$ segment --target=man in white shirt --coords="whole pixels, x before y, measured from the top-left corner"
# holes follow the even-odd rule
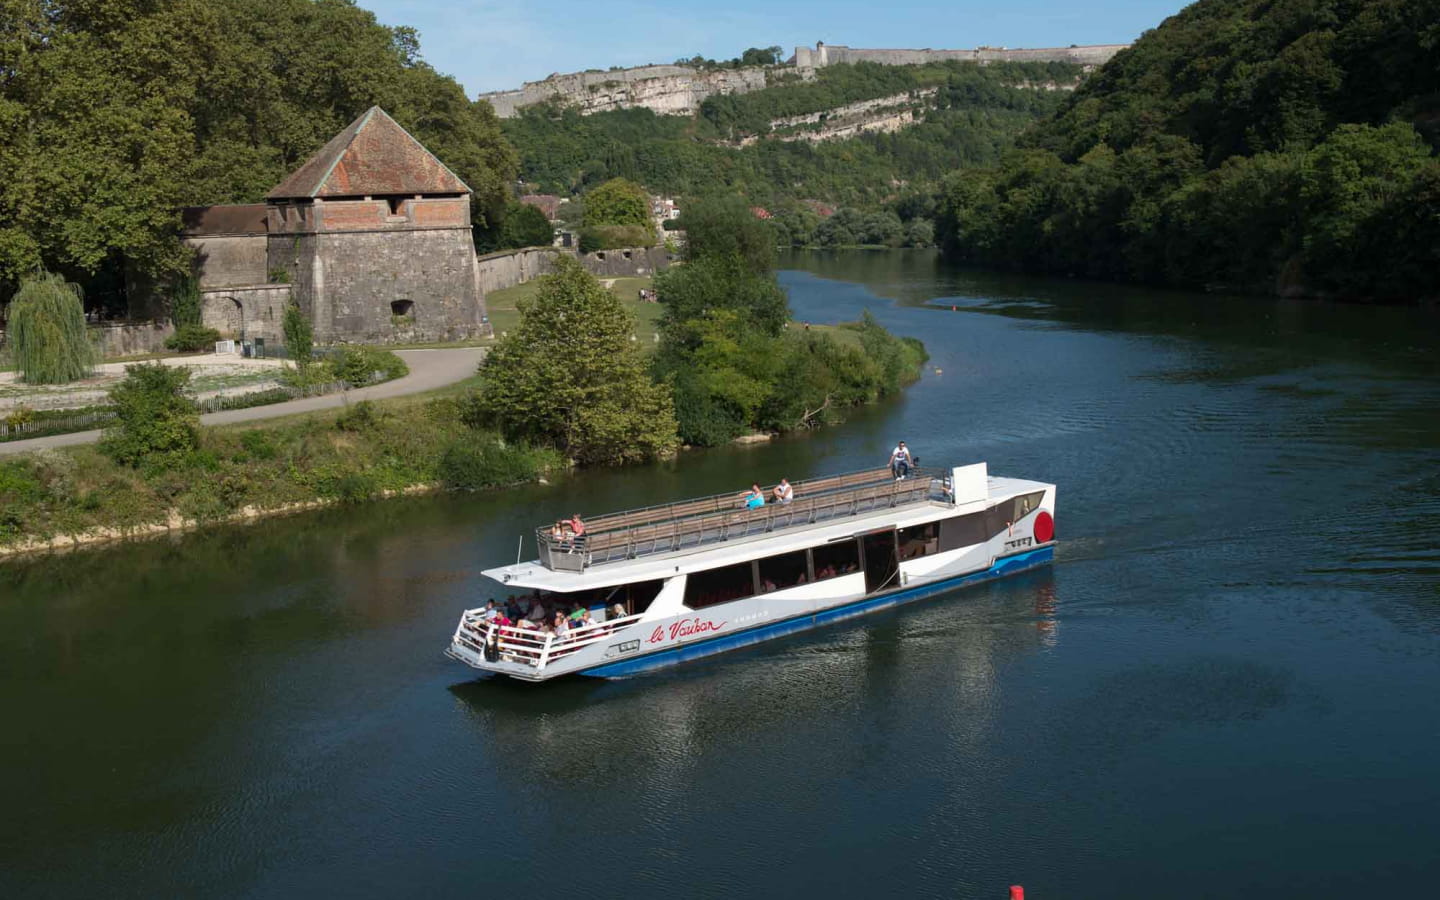
[[[791,502],[793,498],[793,489],[789,483],[788,479],[782,478],[779,483],[773,490],[773,495],[776,502],[780,504],[787,504]]]
[[[897,480],[902,480],[907,476],[912,463],[912,457],[904,441],[900,441],[891,454],[889,464],[893,474]]]

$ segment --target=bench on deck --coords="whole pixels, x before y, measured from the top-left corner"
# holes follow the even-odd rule
[[[675,551],[726,540],[808,524],[846,515],[928,499],[931,477],[917,470],[912,478],[897,482],[888,468],[862,471],[792,483],[794,499],[790,504],[768,503],[752,510],[741,506],[739,492],[598,517],[587,524],[586,534],[578,541],[567,537],[557,541],[547,529],[536,530],[543,563],[553,569],[580,571],[592,564]],[[773,485],[765,488],[767,498],[773,495]]]

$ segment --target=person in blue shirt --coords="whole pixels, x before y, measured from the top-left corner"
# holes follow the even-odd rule
[[[764,495],[758,483],[753,483],[751,489],[742,496],[742,505],[748,509],[754,509],[762,507],[765,505]]]

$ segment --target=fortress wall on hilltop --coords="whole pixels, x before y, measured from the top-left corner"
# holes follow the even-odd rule
[[[837,45],[818,44],[815,49],[796,48],[797,66],[803,57],[808,60],[811,67],[860,62],[870,62],[888,65],[918,65],[941,61],[963,61],[986,62],[997,61],[1030,62],[1062,61],[1088,65],[1101,65],[1129,45],[1125,44],[1081,46],[1058,48],[1015,49],[982,47],[970,49],[941,50],[925,49],[866,49]]]

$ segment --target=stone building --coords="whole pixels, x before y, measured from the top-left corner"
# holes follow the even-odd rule
[[[235,336],[280,338],[279,316],[292,298],[311,319],[317,343],[464,339],[488,332],[472,238],[469,187],[382,110],[372,106],[267,195],[265,204],[186,209],[184,241],[196,250],[205,324]]]

